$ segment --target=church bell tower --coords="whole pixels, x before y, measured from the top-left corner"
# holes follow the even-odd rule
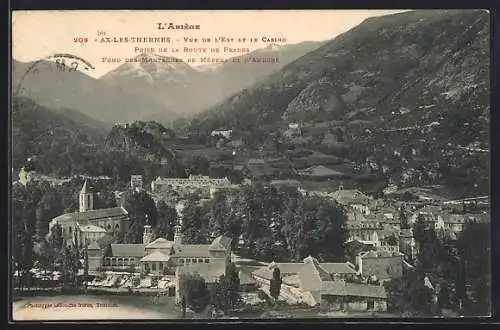
[[[88,187],[88,183],[86,179],[84,183],[84,184],[79,194],[79,212],[86,212],[90,210],[93,210],[93,197],[91,192],[89,188]]]
[[[148,217],[146,214],[146,224],[144,225],[143,238],[143,244],[147,245],[147,244],[151,243],[151,242],[153,238],[152,228],[149,224]]]
[[[181,245],[182,243],[182,239],[181,224],[180,226],[179,224],[174,227],[174,245]]]
[[[178,245],[182,244],[182,222],[184,213],[183,212],[185,208],[185,202],[181,202],[176,205],[176,209],[178,218],[177,224],[174,228],[174,245]]]

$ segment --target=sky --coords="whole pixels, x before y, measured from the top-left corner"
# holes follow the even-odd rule
[[[252,50],[266,47],[270,43],[279,44],[291,44],[307,41],[320,41],[329,40],[361,23],[366,18],[396,13],[404,10],[243,10],[151,11],[124,11],[15,11],[12,15],[12,55],[14,59],[24,62],[34,61],[58,53],[65,53],[77,56],[91,63],[95,70],[85,72],[96,78],[125,63],[126,60],[146,51],[178,58],[184,60],[193,59],[192,66],[204,65],[202,58],[216,58],[225,59],[241,55]],[[158,23],[180,25],[199,25],[199,29],[182,30],[176,29],[158,29]],[[131,42],[131,37],[164,37],[163,42]],[[233,38],[233,42],[214,43],[218,37]],[[262,38],[285,38],[284,42],[273,42]],[[197,41],[185,41],[184,38],[197,38]],[[219,53],[212,52],[212,48],[219,48]],[[123,42],[124,38],[129,38],[129,42]],[[257,42],[249,41],[255,37]],[[211,38],[203,42],[202,38]],[[165,41],[170,37],[170,42]]]

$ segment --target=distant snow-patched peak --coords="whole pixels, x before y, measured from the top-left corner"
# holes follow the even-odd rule
[[[184,76],[194,71],[190,66],[180,59],[173,57],[164,56],[153,53],[142,53],[130,59],[126,63],[120,66],[116,69],[103,76],[104,81],[112,78],[116,78],[118,76],[128,76],[142,78],[152,83],[159,77],[171,76],[169,77],[174,80],[174,76]]]
[[[265,50],[274,51],[280,50],[283,47],[277,44],[269,44],[266,48],[265,46]]]
[[[214,71],[222,67],[223,65],[223,63],[212,63],[214,64],[210,64],[202,65],[195,67],[195,70],[202,72],[207,72]]]

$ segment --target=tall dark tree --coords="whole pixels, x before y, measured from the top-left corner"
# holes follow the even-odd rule
[[[42,241],[40,251],[39,260],[44,268],[44,269],[49,270],[54,270],[56,265],[62,260],[64,240],[61,225],[55,224],[51,229],[50,234],[47,239]]]
[[[289,202],[287,208],[284,213],[284,225],[283,229],[288,248],[293,258],[299,260],[310,254],[318,256],[321,260],[336,261],[344,259],[344,243],[347,237],[347,233],[345,227],[346,217],[345,210],[340,205],[335,202],[320,198],[314,197],[301,197],[295,202]]]
[[[196,312],[200,312],[204,311],[208,304],[210,300],[210,293],[206,285],[205,281],[199,274],[195,273],[185,273],[180,275],[179,285],[180,287],[180,291],[182,295],[182,299],[184,299],[187,306]]]
[[[212,293],[212,303],[216,308],[224,311],[228,311],[240,306],[242,302],[240,294],[239,295],[240,283],[239,274],[234,263],[231,263],[228,267],[226,274],[221,276],[216,284]]]
[[[205,244],[207,240],[207,232],[208,218],[205,217],[208,215],[203,212],[205,211],[203,208],[194,198],[190,198],[187,202],[184,212],[182,221],[182,225],[181,229],[185,243],[190,244]]]
[[[50,220],[60,215],[64,212],[64,209],[61,202],[61,197],[56,190],[50,187],[45,187],[44,192],[42,197],[38,203],[36,211],[36,237],[38,241],[42,241],[45,237],[48,232],[48,227]]]
[[[138,244],[142,243],[142,239],[144,230],[144,226],[137,222],[131,222],[126,232],[125,232],[123,237],[122,242],[126,244]]]
[[[465,299],[465,304],[466,312],[471,315],[489,315],[491,312],[491,258],[490,225],[487,223],[467,223],[463,232],[460,236],[458,242],[458,247],[460,258],[462,262],[461,277],[463,282],[459,284],[462,292],[468,292],[467,297],[470,297],[470,302]]]
[[[94,195],[94,208],[96,209],[109,208],[115,207],[117,206],[117,202],[115,197],[113,193],[107,189],[103,189],[96,195]]]
[[[191,175],[192,174],[207,175],[209,175],[210,165],[210,163],[208,159],[204,156],[200,156],[196,155],[198,156],[193,157],[192,162],[190,167],[192,171]]]
[[[64,249],[63,258],[63,266],[62,270],[64,284],[74,288],[77,286],[78,275],[78,271],[80,268],[80,259],[78,254],[74,246],[70,247],[66,246]]]
[[[384,285],[388,295],[388,310],[400,312],[405,316],[431,316],[432,294],[432,290],[424,285],[424,277],[419,271],[409,271],[403,278],[396,278],[388,282],[384,283]]]
[[[242,225],[246,211],[246,202],[242,197],[240,190],[238,193],[230,193],[218,192],[212,200],[210,207],[209,232],[214,234],[215,236],[222,235],[232,238],[233,249],[237,247],[238,240],[242,232]]]
[[[158,214],[158,219],[156,228],[158,237],[164,237],[169,240],[173,240],[174,234],[174,228],[177,222],[177,213],[175,208],[169,206],[163,201],[159,201],[157,206]]]
[[[282,281],[281,276],[280,269],[276,267],[273,271],[273,276],[270,283],[270,294],[275,300],[277,302],[280,294]]]
[[[407,211],[405,206],[403,204],[400,208],[399,212],[399,216],[400,228],[403,229],[408,229],[409,227],[408,218],[409,216],[408,211]]]
[[[19,265],[18,270],[20,271],[19,275],[21,282],[21,286],[30,286],[31,282],[31,278],[30,271],[32,269],[34,261],[33,246],[33,237],[32,232],[27,230],[22,235],[21,255],[21,259],[18,263]]]
[[[84,281],[87,282],[89,274],[89,268],[88,249],[88,242],[86,242],[84,248],[84,262],[83,269]]]
[[[123,207],[128,211],[131,223],[128,229],[124,234],[123,241],[126,243],[136,244],[142,241],[143,228],[147,220],[149,225],[153,227],[157,226],[158,216],[157,210],[153,200],[146,192],[142,191],[140,192],[130,192],[125,195]]]

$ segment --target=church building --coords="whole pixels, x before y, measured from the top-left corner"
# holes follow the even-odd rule
[[[128,213],[123,207],[119,207],[100,209],[93,209],[93,194],[86,180],[79,194],[79,211],[61,215],[51,220],[49,224],[49,233],[55,224],[61,225],[64,239],[66,245],[71,246],[75,241],[75,235],[81,247],[86,243],[90,244],[99,240],[108,235],[112,237],[116,231],[123,232],[127,229],[130,221]]]

